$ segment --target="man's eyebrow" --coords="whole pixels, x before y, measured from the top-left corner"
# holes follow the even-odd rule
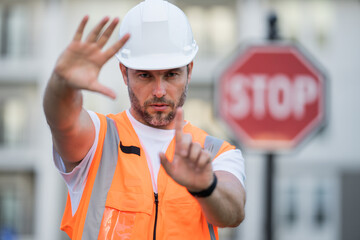
[[[168,69],[168,71],[182,71],[182,68],[175,68],[173,69]]]
[[[164,72],[167,73],[175,72],[179,73],[183,72],[183,68],[174,68],[172,69],[168,69]]]
[[[143,72],[148,72],[151,70],[143,70],[134,69],[132,70],[136,73]]]

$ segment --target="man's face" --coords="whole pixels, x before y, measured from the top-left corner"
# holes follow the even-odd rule
[[[180,68],[164,70],[137,70],[126,68],[122,65],[120,65],[125,82],[128,86],[128,90],[131,103],[131,114],[139,121],[147,125],[158,128],[167,129],[173,129],[173,121],[177,107],[182,107],[185,101],[188,85],[190,78],[193,64],[191,62],[189,65]]]

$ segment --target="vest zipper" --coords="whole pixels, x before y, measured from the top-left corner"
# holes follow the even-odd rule
[[[158,202],[159,204],[158,197],[158,193],[155,193],[154,191],[155,203],[155,211],[156,209],[155,216],[154,228],[153,235],[153,240],[156,240],[156,229],[157,223],[158,207]]]

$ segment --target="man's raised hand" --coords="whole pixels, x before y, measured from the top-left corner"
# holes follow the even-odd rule
[[[105,50],[102,49],[109,39],[119,21],[116,17],[102,33],[102,31],[109,20],[109,16],[104,18],[94,27],[85,40],[82,40],[84,29],[88,21],[89,17],[85,16],[79,25],[72,41],[59,58],[54,69],[54,76],[63,81],[68,86],[75,89],[84,89],[100,93],[114,99],[117,95],[112,90],[98,82],[98,77],[101,69],[104,64],[120,50],[124,45],[131,35],[125,34],[122,38]]]
[[[176,114],[174,121],[175,121],[175,150],[172,162],[170,162],[167,158],[164,153],[160,153],[160,157],[161,163],[168,175],[174,179],[179,184],[186,187],[190,191],[197,192],[208,188],[213,181],[213,174],[211,162],[211,157],[209,152],[203,149],[199,143],[193,141],[191,135],[183,132],[183,112],[182,108],[178,108]]]

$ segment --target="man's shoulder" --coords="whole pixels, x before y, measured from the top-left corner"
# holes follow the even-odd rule
[[[187,122],[187,123],[184,127],[184,132],[186,132],[192,134],[193,138],[193,140],[198,142],[202,142],[207,146],[211,146],[215,145],[218,146],[218,150],[222,149],[222,151],[226,151],[235,149],[235,146],[225,140],[211,135],[202,129],[198,127],[193,125],[189,122]]]
[[[97,118],[110,118],[115,120],[116,119],[120,119],[124,116],[122,115],[126,115],[126,110],[123,111],[118,113],[110,113],[106,114],[90,110],[86,110],[89,114],[91,116],[97,116]]]
[[[184,132],[190,133],[193,134],[203,135],[205,138],[208,134],[208,133],[202,129],[194,125],[187,121],[186,122],[186,123],[184,127]]]
[[[125,114],[126,117],[126,110],[123,111],[115,114],[114,113],[110,113],[105,116],[109,118],[116,120],[114,119],[123,119]]]
[[[113,113],[107,114],[106,115],[102,113],[96,112],[89,110],[87,110],[92,119],[93,123],[94,123],[95,127],[100,128],[98,129],[105,128],[109,123],[109,121],[117,125],[126,124],[129,122],[126,116],[126,111],[121,112],[114,114]]]
[[[192,135],[193,141],[203,143],[205,143],[206,139],[210,137],[211,137],[206,131],[194,125],[189,122],[188,121],[184,127],[184,131],[185,133],[189,133]]]

